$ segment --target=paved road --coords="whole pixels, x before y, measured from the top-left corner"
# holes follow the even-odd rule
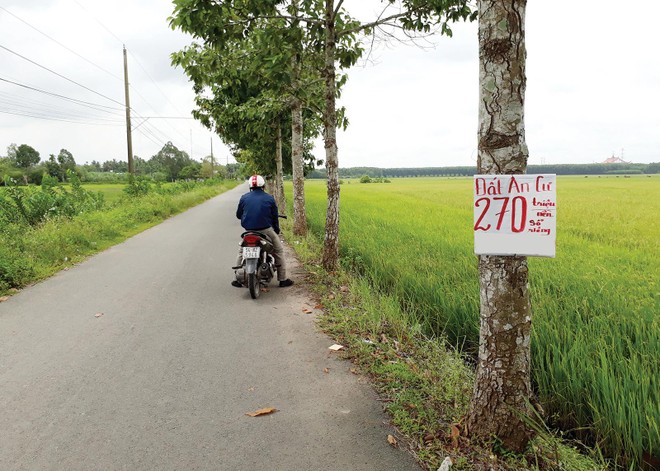
[[[312,315],[302,313],[305,303],[311,304],[301,283],[286,289],[274,288],[254,302],[247,291],[229,286],[240,228],[233,215],[242,187],[209,201],[18,294],[0,304],[0,470],[404,470],[419,469],[409,454],[389,446],[385,438],[391,433],[376,397],[365,381],[349,372],[350,365],[335,358],[328,350],[331,341],[316,330]],[[280,412],[252,419],[244,413],[272,406]],[[300,282],[303,276],[294,268],[292,275]]]

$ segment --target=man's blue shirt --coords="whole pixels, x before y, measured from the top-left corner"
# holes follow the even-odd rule
[[[260,189],[255,189],[243,195],[240,199],[236,213],[236,217],[240,219],[242,227],[247,230],[256,230],[271,227],[279,234],[280,230],[278,216],[278,209],[273,196]]]

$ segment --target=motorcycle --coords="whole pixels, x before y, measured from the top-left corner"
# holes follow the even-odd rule
[[[268,285],[275,276],[277,269],[274,258],[272,254],[274,247],[269,237],[258,231],[246,231],[241,234],[242,241],[241,244],[243,252],[243,261],[241,267],[235,270],[235,274],[236,280],[244,286],[248,287],[252,299],[257,299],[262,289]],[[286,218],[286,216],[279,215],[280,218]]]

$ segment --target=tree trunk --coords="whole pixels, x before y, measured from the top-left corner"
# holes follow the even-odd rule
[[[305,201],[303,149],[303,106],[300,98],[301,92],[300,87],[301,65],[301,53],[300,50],[292,57],[291,65],[292,73],[292,82],[291,86],[293,91],[291,99],[292,129],[292,165],[294,210],[293,233],[299,236],[304,236],[307,232],[307,226],[305,206]],[[297,18],[299,14],[299,0],[291,0],[292,15]],[[296,19],[291,26],[300,32],[299,21]],[[302,38],[299,45],[302,49]]]
[[[283,168],[282,145],[282,138],[281,123],[278,122],[276,140],[276,172],[274,186],[275,186],[274,190],[276,203],[278,207],[280,214],[286,214],[286,203],[283,185]]]
[[[339,197],[340,192],[338,174],[338,151],[336,137],[336,91],[335,74],[336,34],[334,12],[334,0],[325,0],[325,44],[324,48],[325,56],[324,78],[325,82],[325,109],[323,118],[324,124],[324,138],[327,175],[327,190],[328,204],[327,209],[323,252],[322,265],[328,271],[332,271],[337,268],[339,252]]]
[[[531,310],[528,292],[528,270],[526,257],[512,256],[480,256],[479,263],[481,318],[479,354],[473,396],[467,424],[470,435],[487,438],[497,436],[507,449],[519,452],[524,451],[533,433],[520,417],[528,415],[531,392],[530,377],[530,354]],[[526,83],[525,62],[524,23],[526,0],[513,0],[506,2],[495,0],[479,0],[480,102],[479,116],[478,169],[479,174],[520,174],[526,172],[528,153],[524,133],[524,96]]]
[[[302,104],[299,98],[295,96],[292,99],[292,159],[293,181],[294,214],[293,229],[294,235],[305,235],[307,232],[306,214],[305,207],[303,149],[303,127]]]

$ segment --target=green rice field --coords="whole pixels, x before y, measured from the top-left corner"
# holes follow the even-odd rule
[[[574,436],[598,445],[606,455],[627,463],[640,463],[643,454],[660,456],[660,321],[657,286],[660,263],[660,179],[656,177],[558,177],[557,255],[554,259],[530,258],[530,284],[533,312],[533,378],[540,401],[552,423],[573,432]],[[445,334],[451,343],[472,355],[478,346],[479,304],[477,261],[473,253],[472,178],[466,178],[393,179],[391,183],[360,184],[356,180],[344,181],[341,187],[340,236],[342,263],[369,279],[376,288],[397,296],[411,325],[418,325],[429,334]],[[326,193],[325,181],[307,181],[306,203],[311,230],[322,233],[325,221]]]
[[[85,190],[92,192],[101,192],[104,196],[104,201],[107,203],[112,204],[120,200],[123,195],[125,195],[123,190],[126,186],[126,184],[112,184],[104,183],[102,184],[84,184],[83,186]]]

